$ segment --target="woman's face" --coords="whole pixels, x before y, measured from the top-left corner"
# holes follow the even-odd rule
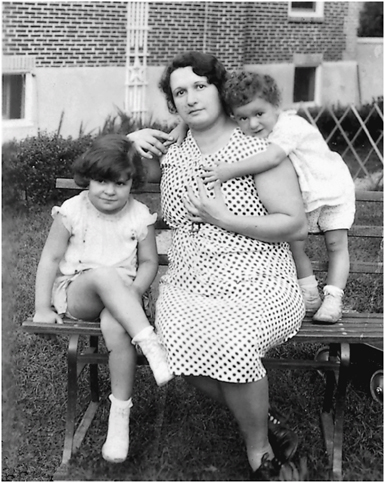
[[[214,84],[210,84],[205,76],[199,76],[195,74],[190,66],[175,70],[170,77],[170,85],[175,105],[178,113],[182,119],[189,127],[197,130],[206,129],[216,122],[220,117],[225,116],[221,103],[218,91]]]

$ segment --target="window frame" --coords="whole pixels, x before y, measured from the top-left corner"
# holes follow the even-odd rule
[[[307,20],[305,19],[311,20],[316,19],[323,20],[324,16],[324,1],[314,1],[315,7],[315,11],[302,10],[298,9],[293,9],[292,4],[293,2],[288,2],[288,17],[291,19],[300,19]]]

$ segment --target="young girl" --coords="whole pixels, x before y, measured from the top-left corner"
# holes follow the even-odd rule
[[[320,132],[308,122],[293,112],[284,112],[280,110],[280,93],[276,83],[271,76],[248,72],[238,72],[230,75],[225,87],[225,101],[234,119],[245,134],[255,137],[267,138],[270,143],[266,151],[241,162],[228,163],[224,162],[208,167],[204,167],[205,171],[202,175],[206,183],[211,183],[218,179],[223,182],[230,179],[250,174],[254,175],[275,167],[287,157],[291,160],[297,173],[307,215],[310,232],[323,232],[329,261],[327,283],[324,289],[324,299],[322,303],[318,293],[317,282],[313,274],[311,263],[304,250],[305,242],[295,242],[291,244],[292,251],[307,310],[314,313],[313,321],[335,324],[342,316],[342,299],[349,272],[348,231],[354,221],[355,207],[355,192],[354,183],[347,167],[340,155],[330,150]]]
[[[87,189],[52,210],[54,220],[39,262],[36,280],[36,297],[34,321],[53,323],[62,323],[61,315],[75,319],[94,320],[100,317],[101,328],[109,353],[109,366],[111,378],[111,404],[107,438],[102,449],[103,458],[114,463],[125,461],[128,453],[129,439],[129,416],[136,363],[136,351],[132,344],[138,344],[147,358],[158,385],[163,385],[173,377],[168,368],[166,353],[149,323],[142,307],[142,296],[154,279],[157,272],[158,264],[154,227],[156,214],[151,215],[147,207],[133,198],[129,192],[144,183],[144,173],[140,157],[132,144],[124,135],[107,135],[96,140],[87,152],[74,163],[74,179],[78,185]]]

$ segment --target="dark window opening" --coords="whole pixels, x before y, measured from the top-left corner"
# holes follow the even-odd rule
[[[294,88],[294,93],[293,98],[294,102],[309,102],[315,100],[315,81],[316,67],[295,67]]]
[[[315,12],[316,10],[316,2],[291,2],[291,9],[297,11]]]
[[[2,78],[2,115],[3,119],[23,119],[25,116],[25,74],[5,74]]]

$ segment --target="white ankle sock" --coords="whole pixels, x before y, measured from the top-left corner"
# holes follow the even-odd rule
[[[137,344],[146,339],[153,337],[154,334],[155,336],[154,329],[152,326],[148,326],[140,331],[132,340],[132,344],[134,345]]]
[[[298,278],[298,283],[301,288],[316,288],[318,285],[318,283],[314,275],[312,275],[307,277],[299,279]]]
[[[118,407],[124,409],[128,407],[129,408],[131,408],[133,406],[132,402],[132,398],[131,398],[127,400],[122,400],[118,399],[112,394],[110,394],[109,398],[111,402],[112,403],[116,405],[116,407]]]
[[[344,291],[338,287],[331,285],[326,285],[323,290],[324,291],[324,295],[331,295],[335,297],[340,297],[341,299],[344,294]]]

